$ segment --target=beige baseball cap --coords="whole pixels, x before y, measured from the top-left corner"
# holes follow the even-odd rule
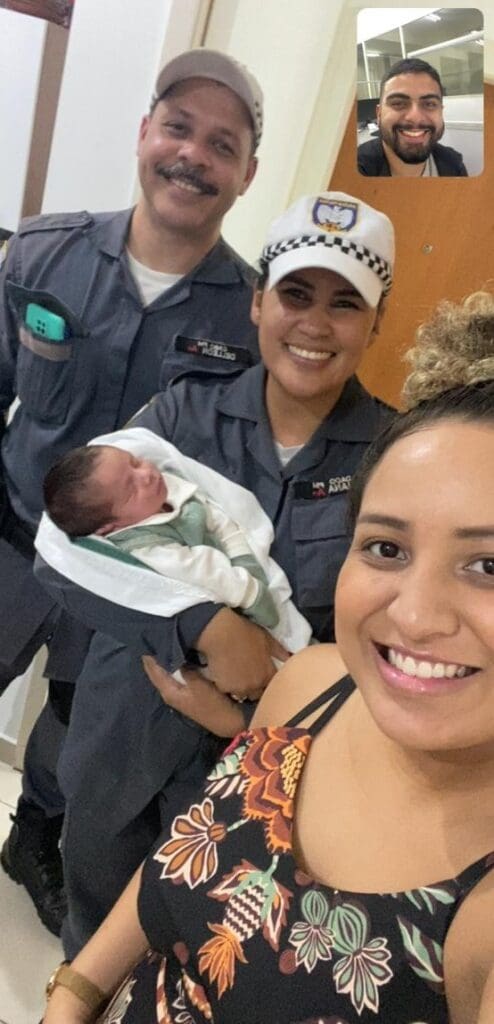
[[[261,139],[263,124],[263,94],[258,82],[246,66],[224,53],[212,49],[198,48],[180,54],[165,65],[156,80],[155,95],[158,99],[173,85],[189,78],[198,77],[210,79],[226,85],[243,101],[250,115],[253,126],[256,147]]]
[[[392,284],[394,260],[394,228],[388,217],[357,198],[342,192],[322,192],[318,195],[306,196],[299,199],[271,224],[260,262],[262,271],[268,274],[268,288],[272,287],[288,274],[299,269],[313,267],[329,269],[339,274],[351,283],[371,307],[376,307],[381,297],[389,292]]]

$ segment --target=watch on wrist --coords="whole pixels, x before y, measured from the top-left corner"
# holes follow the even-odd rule
[[[108,1003],[109,997],[92,982],[69,966],[69,961],[63,961],[56,969],[51,976],[46,987],[46,995],[49,1000],[57,985],[66,988],[84,1002],[93,1013],[101,1012]]]

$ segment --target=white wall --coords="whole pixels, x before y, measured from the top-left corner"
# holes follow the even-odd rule
[[[0,8],[0,227],[12,230],[16,228],[21,212],[33,120],[46,26],[44,21]]]
[[[0,740],[4,740],[9,744],[15,743],[20,729],[29,682],[29,675],[25,675],[11,684],[5,692],[0,696]]]
[[[442,141],[444,145],[451,146],[462,154],[465,165],[470,176],[482,173],[484,160],[483,103],[483,95],[468,95],[466,96],[446,96],[444,102],[444,111],[445,131]]]
[[[259,256],[268,224],[290,201],[293,182],[305,143],[306,133],[321,86],[328,56],[333,44],[344,0],[305,0],[302,5],[299,0],[237,0],[234,19],[228,6],[223,5],[224,15],[211,22],[205,44],[225,50],[249,66],[259,80],[265,94],[265,134],[259,150],[260,165],[257,177],[248,192],[228,215],[225,222],[225,236],[247,259],[254,260]],[[311,190],[318,190],[323,182],[320,169],[316,163],[311,176]]]
[[[84,208],[96,211],[116,209],[130,205],[135,188],[135,162],[133,158],[141,116],[148,110],[173,5],[171,0],[77,0],[74,10],[43,202],[43,213]]]

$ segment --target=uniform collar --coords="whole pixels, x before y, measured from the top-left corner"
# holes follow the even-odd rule
[[[133,208],[110,214],[96,215],[94,222],[88,233],[94,241],[95,245],[103,252],[116,259],[120,258],[124,250],[129,228],[130,219],[133,213]]]
[[[371,443],[382,422],[382,407],[378,400],[368,393],[355,375],[348,380],[336,405],[317,431],[318,437],[322,434],[330,440]]]
[[[234,417],[257,422],[263,420],[267,421],[267,413],[264,398],[266,371],[262,363],[258,363],[253,367],[241,372],[224,390],[218,402],[218,408],[223,412]]]
[[[237,284],[240,280],[252,284],[255,277],[254,271],[221,237],[213,248],[182,280],[192,276],[197,281],[214,284]],[[115,259],[119,259],[124,251],[134,207],[109,215],[104,215],[94,223],[89,232],[100,250]]]
[[[381,421],[380,407],[378,401],[367,392],[356,377],[352,377],[346,384],[338,402],[331,412],[319,426],[312,440],[323,438],[330,440],[353,442],[371,442]],[[260,363],[245,371],[225,390],[218,403],[218,409],[228,414],[255,422],[268,421],[264,397],[266,374],[264,364]]]

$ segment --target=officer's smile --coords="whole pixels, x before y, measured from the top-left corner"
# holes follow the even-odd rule
[[[186,191],[199,195],[209,195],[216,196],[220,193],[217,187],[203,180],[200,174],[194,168],[185,168],[181,165],[174,164],[170,167],[166,167],[158,166],[157,171],[158,175],[182,190]]]
[[[308,348],[287,343],[285,346],[289,353],[299,359],[315,363],[320,363],[331,360],[335,355],[337,353],[322,350],[306,349]]]

